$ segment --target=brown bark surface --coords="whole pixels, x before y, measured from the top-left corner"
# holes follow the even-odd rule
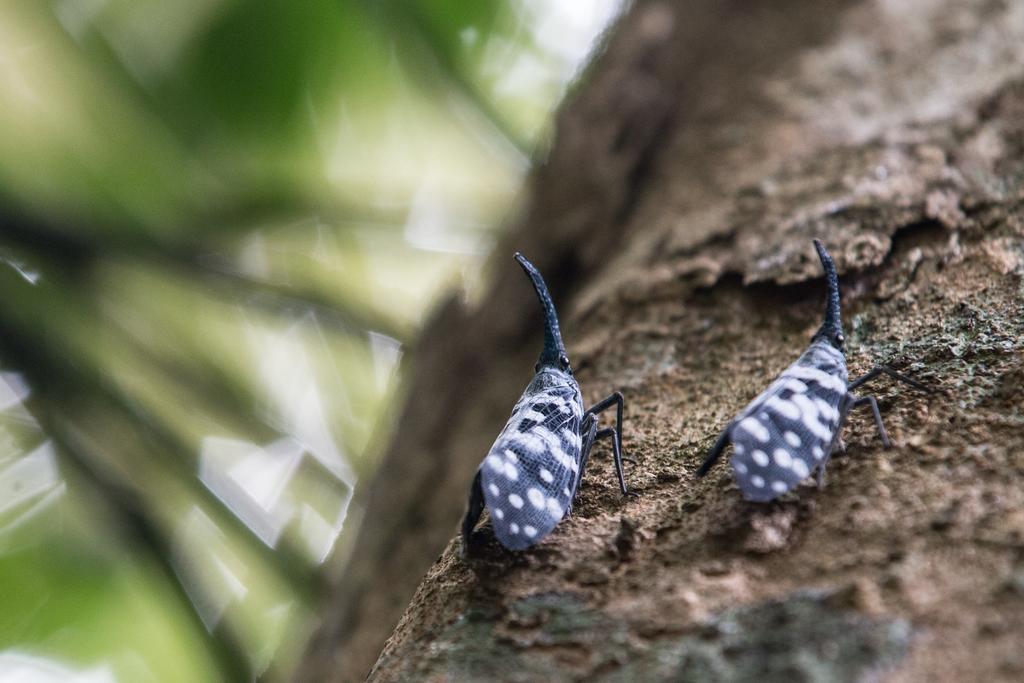
[[[405,612],[373,669],[372,680],[695,680],[770,676],[786,680],[857,680],[883,672],[886,680],[1018,680],[1024,676],[1024,340],[1024,220],[1024,5],[999,0],[639,2],[619,25],[579,92],[560,114],[556,147],[532,180],[531,204],[496,254],[493,288],[470,310],[454,301],[440,311],[421,340],[406,408],[365,507],[365,522],[340,579],[336,607],[312,646],[303,679],[355,679],[366,673],[401,613]],[[509,554],[483,529],[480,556],[463,561],[454,533],[472,475],[529,378],[539,344],[539,313],[528,284],[509,256],[521,249],[542,269],[560,307],[564,337],[587,401],[619,388],[626,396],[625,450],[637,463],[626,470],[639,499],[620,498],[605,444],[594,451],[573,515],[531,551]],[[823,238],[839,265],[851,377],[886,361],[941,390],[928,397],[881,379],[873,387],[895,448],[883,450],[867,414],[853,414],[846,430],[847,454],[833,458],[823,490],[809,483],[769,505],[744,503],[723,464],[701,481],[692,476],[722,426],[803,350],[821,318],[825,291],[810,238]]]

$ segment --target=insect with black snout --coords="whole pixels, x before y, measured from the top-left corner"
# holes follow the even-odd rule
[[[535,375],[514,407],[510,418],[477,471],[470,490],[468,508],[462,524],[463,547],[469,549],[473,531],[485,507],[489,510],[496,538],[508,549],[520,550],[540,542],[571,510],[594,442],[601,438],[611,438],[619,486],[623,495],[629,495],[623,469],[622,442],[623,395],[617,391],[584,412],[581,391],[573,374],[562,340],[555,308],[540,272],[524,257],[516,252],[515,258],[531,280],[543,309],[545,321],[543,349],[535,368]],[[599,429],[597,415],[612,406],[616,407],[615,426]]]
[[[742,494],[748,501],[767,502],[790,490],[816,470],[820,488],[829,458],[836,449],[843,449],[841,432],[850,411],[858,406],[870,406],[882,444],[888,449],[891,444],[883,424],[875,396],[857,396],[852,392],[883,373],[928,393],[930,389],[886,366],[876,367],[860,378],[849,382],[844,352],[844,339],[840,314],[840,296],[837,272],[833,260],[819,240],[813,242],[825,272],[828,288],[828,300],[824,322],[813,337],[807,350],[725,427],[697,472],[698,477],[704,476],[717,461],[728,444],[733,444],[732,466]]]

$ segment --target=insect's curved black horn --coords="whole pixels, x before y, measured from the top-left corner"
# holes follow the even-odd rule
[[[560,358],[565,352],[561,336],[557,314],[552,300],[545,283],[540,273],[522,254],[517,252],[514,257],[526,273],[530,277],[544,311],[545,319],[544,347],[539,360],[539,365],[547,365],[558,366]]]
[[[822,327],[830,332],[839,332],[841,328],[840,305],[840,296],[837,271],[833,259],[820,240],[814,239],[813,241],[825,272],[828,289],[828,299],[825,317]]]

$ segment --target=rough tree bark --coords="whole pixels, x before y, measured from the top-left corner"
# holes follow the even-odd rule
[[[581,90],[559,115],[557,145],[532,180],[530,207],[497,251],[492,288],[472,311],[453,301],[439,312],[423,337],[401,425],[365,505],[366,520],[341,579],[335,608],[312,645],[302,679],[355,679],[369,670],[388,632],[406,609],[370,674],[372,680],[616,680],[742,678],[768,673],[785,680],[856,680],[883,671],[890,680],[1020,679],[1024,674],[1024,452],[1022,278],[1024,274],[1024,5],[998,0],[694,0],[677,3],[640,0],[619,24]],[[564,334],[587,400],[620,388],[626,395],[625,449],[638,463],[626,472],[640,499],[622,500],[604,447],[594,453],[572,518],[527,553],[507,553],[484,531],[482,557],[464,562],[454,533],[472,474],[529,377],[540,329],[533,295],[509,255],[523,249],[545,273],[562,312]],[[881,381],[875,387],[895,449],[883,451],[868,417],[854,414],[846,430],[848,452],[832,461],[824,490],[807,484],[770,505],[743,503],[724,465],[702,481],[691,476],[722,426],[803,349],[822,315],[823,280],[809,240],[823,237],[840,266],[851,376],[885,360],[942,389],[932,397]]]

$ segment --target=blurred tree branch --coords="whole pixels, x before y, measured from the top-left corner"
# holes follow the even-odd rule
[[[47,218],[17,210],[9,202],[0,207],[0,243],[18,247],[47,260],[60,262],[66,269],[88,269],[97,259],[122,257],[141,259],[159,267],[179,272],[187,276],[202,278],[211,284],[210,293],[234,299],[243,294],[249,301],[279,315],[290,316],[315,312],[319,320],[349,334],[363,334],[370,329],[401,341],[407,339],[409,331],[395,321],[374,313],[354,299],[328,297],[318,291],[255,278],[239,271],[218,249],[224,247],[200,243],[161,240],[142,230],[126,231],[115,238],[98,234],[83,226]],[[274,207],[284,210],[278,203],[239,206],[195,221],[200,224],[233,225],[252,215],[273,216]],[[377,215],[376,220],[391,220],[395,217]],[[217,232],[218,239],[228,237],[222,232]]]
[[[67,449],[84,466],[88,465],[95,481],[114,486],[116,491],[130,492],[133,502],[145,498],[147,481],[140,477],[132,478],[133,465],[124,458],[126,453],[139,463],[147,463],[153,470],[172,477],[208,508],[221,511],[218,520],[247,543],[268,565],[285,577],[307,604],[313,604],[324,591],[318,570],[310,570],[304,556],[284,538],[277,548],[269,548],[257,539],[229,508],[198,480],[195,447],[186,442],[85,360],[57,353],[60,342],[47,334],[48,330],[12,316],[9,307],[0,306],[0,326],[4,331],[0,350],[6,365],[24,371],[39,394],[34,401],[38,418],[47,432],[66,434],[69,426],[78,423],[80,433],[103,431],[118,423],[121,435],[130,437],[130,444],[119,443],[120,453],[106,453],[102,459],[105,465],[95,458],[87,461],[81,448]],[[18,305],[65,317],[87,316],[88,304],[72,293],[64,293],[65,305],[78,312],[55,311],[44,296],[34,296],[39,286],[20,285],[10,269],[0,269],[0,287],[9,292],[19,292]],[[133,504],[131,510],[134,515],[154,514],[155,510]],[[109,423],[104,428],[94,422],[101,412],[109,416]],[[158,520],[151,518],[146,522],[154,529],[159,528]],[[29,330],[44,333],[34,337]],[[106,474],[101,474],[100,468],[106,466]]]

